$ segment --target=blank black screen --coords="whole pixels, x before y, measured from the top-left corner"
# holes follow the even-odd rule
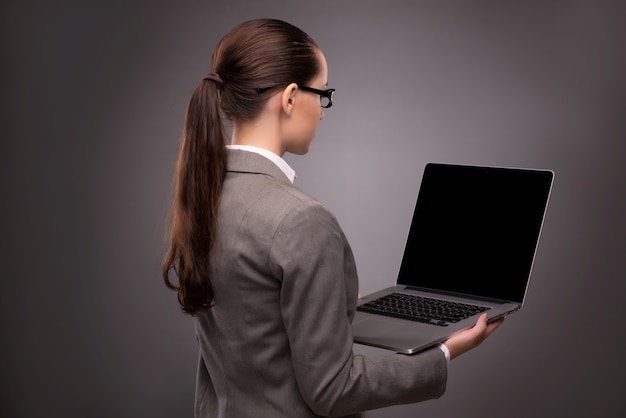
[[[551,171],[435,164],[428,164],[425,169],[398,279],[399,284],[518,302],[522,302],[529,277],[547,203],[553,176]]]

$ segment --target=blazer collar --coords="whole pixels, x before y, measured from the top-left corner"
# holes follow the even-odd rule
[[[228,155],[227,170],[229,172],[260,174],[268,175],[291,185],[291,183],[287,177],[279,167],[267,158],[257,153],[247,151],[232,149],[227,150]]]

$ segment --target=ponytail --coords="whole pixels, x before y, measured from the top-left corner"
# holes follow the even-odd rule
[[[218,80],[207,76],[195,90],[188,105],[175,177],[175,194],[172,209],[171,232],[171,243],[163,263],[163,277],[167,287],[177,291],[178,300],[184,312],[193,315],[212,306],[213,296],[210,268],[210,255],[216,241],[218,211],[221,192],[226,170],[225,132],[219,109],[219,91],[221,84]],[[170,273],[173,269],[179,284],[170,282]]]
[[[163,263],[163,277],[167,287],[177,292],[179,302],[184,312],[194,315],[212,306],[214,297],[210,265],[213,249],[217,240],[217,220],[221,193],[226,171],[225,129],[222,120],[222,115],[233,124],[251,121],[260,115],[269,97],[292,82],[307,83],[319,72],[319,61],[316,54],[317,46],[307,34],[294,26],[282,21],[270,19],[258,19],[242,23],[229,32],[218,44],[212,56],[212,72],[207,75],[193,93],[188,106],[177,165],[175,193],[172,209],[171,242]],[[172,271],[177,277],[177,284],[170,276]]]

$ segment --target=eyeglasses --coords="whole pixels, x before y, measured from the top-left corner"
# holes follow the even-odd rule
[[[311,92],[320,95],[320,103],[322,108],[330,108],[333,104],[333,100],[335,89],[320,90],[306,86],[296,83],[299,88],[303,90]],[[257,93],[261,94],[271,89],[272,88],[256,88]]]
[[[321,107],[324,108],[330,108],[333,104],[333,100],[335,89],[320,90],[299,84],[296,85],[303,90],[311,92],[319,95],[320,99]]]

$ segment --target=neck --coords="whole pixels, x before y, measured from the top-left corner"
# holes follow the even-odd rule
[[[247,145],[262,148],[272,152],[277,155],[282,157],[285,152],[281,144],[279,123],[272,118],[262,117],[249,122],[234,124],[231,143],[234,145]]]

